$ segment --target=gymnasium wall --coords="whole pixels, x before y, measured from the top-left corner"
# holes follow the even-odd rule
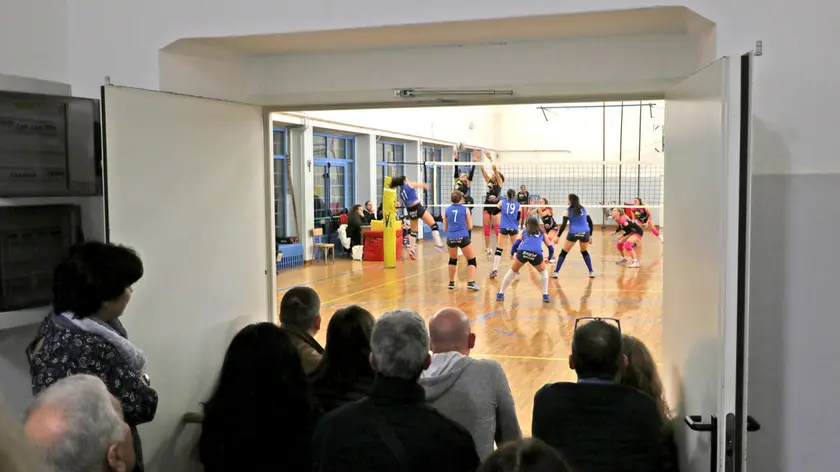
[[[836,158],[835,121],[837,106],[836,82],[840,74],[840,56],[826,52],[840,35],[835,23],[836,4],[827,0],[808,0],[796,6],[785,0],[686,0],[683,4],[717,23],[717,55],[738,55],[752,49],[758,39],[764,42],[764,56],[756,58],[754,188],[752,272],[755,276],[751,292],[753,344],[764,343],[774,356],[752,356],[750,413],[768,427],[751,435],[750,470],[816,472],[835,470],[840,433],[832,419],[840,416],[833,380],[840,377],[840,364],[830,360],[840,358],[840,345],[831,339],[835,296],[826,282],[839,280],[837,253],[828,242],[837,231],[837,219],[824,219],[826,213],[813,203],[836,201],[837,182],[817,186],[821,174],[838,175],[840,160]],[[291,4],[262,0],[242,0],[236,3],[217,3],[208,9],[206,0],[115,2],[105,0],[30,2],[0,0],[0,44],[16,47],[0,47],[0,66],[3,72],[70,83],[77,94],[96,98],[105,75],[122,84],[155,89],[160,86],[159,49],[179,38],[259,34],[551,14],[646,7],[657,3],[644,0],[605,0],[558,2],[551,0],[470,0],[466,1],[430,0],[420,8],[395,8],[387,0],[360,0],[344,3],[316,1]],[[779,221],[787,210],[803,218],[804,230]],[[487,64],[463,73],[489,74],[505,67],[499,64]],[[589,67],[585,54],[563,65],[567,70]],[[451,74],[463,65],[453,61],[436,73]],[[358,90],[359,83],[343,75],[345,90]],[[67,8],[66,35],[58,13]],[[813,231],[812,221],[826,221],[828,226]],[[826,235],[824,239],[803,240],[802,230],[811,236]],[[772,208],[770,216],[758,217],[758,210]],[[543,59],[547,64],[557,59],[548,53]],[[771,237],[773,244],[761,244]]]

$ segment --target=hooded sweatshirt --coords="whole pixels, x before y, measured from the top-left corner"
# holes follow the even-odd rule
[[[456,352],[435,353],[429,368],[424,371],[419,381],[426,393],[427,402],[437,409],[440,413],[464,426],[472,435],[479,457],[483,460],[494,451],[494,443],[501,444],[510,441],[521,439],[522,435],[516,414],[515,405],[507,378],[500,364],[495,361],[486,359],[475,359]]]

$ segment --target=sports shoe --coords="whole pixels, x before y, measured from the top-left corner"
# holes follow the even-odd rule
[[[595,278],[596,276],[595,271],[591,271],[589,274],[590,279],[591,278]]]
[[[442,252],[446,250],[445,246],[442,244],[435,244],[435,246],[434,246],[437,251]]]
[[[414,251],[409,251],[409,259],[412,260],[416,260],[417,258],[417,257]]]
[[[555,271],[556,272],[552,272],[551,277],[551,278],[556,279],[560,278],[559,277],[559,272]]]
[[[485,255],[487,260],[490,261],[492,260],[493,256],[493,251],[490,249],[485,249]]]
[[[640,268],[640,264],[639,264],[638,260],[634,260],[632,264],[627,267],[632,268]]]
[[[616,264],[625,264],[629,261],[628,260],[625,256],[624,258],[621,258],[616,261]]]
[[[498,276],[498,271],[496,270],[494,270],[490,273],[489,278],[494,278]]]
[[[497,293],[496,300],[499,301],[504,301],[504,294],[500,292],[501,293]]]
[[[466,286],[470,290],[476,291],[480,290],[479,286],[473,281],[474,282],[468,282]]]
[[[452,282],[449,282],[448,287],[449,290],[454,290],[456,286],[454,281],[450,281]]]
[[[542,299],[544,303],[548,303],[550,302],[550,298],[549,294],[543,294]]]
[[[662,234],[660,232],[659,238],[662,243],[664,243],[664,238]]]

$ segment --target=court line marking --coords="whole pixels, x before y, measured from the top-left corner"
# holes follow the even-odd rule
[[[326,302],[322,302],[322,304],[328,304],[338,300],[357,295],[382,288],[386,286],[390,285],[410,279],[440,269],[436,267],[431,269],[411,275],[406,276],[390,281],[379,284],[369,288],[328,300]]]

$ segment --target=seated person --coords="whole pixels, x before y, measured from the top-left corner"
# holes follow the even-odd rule
[[[364,225],[370,225],[371,221],[376,220],[376,215],[374,211],[373,205],[371,201],[366,201],[364,206],[363,219]]]
[[[628,386],[616,384],[614,379],[627,363],[627,359],[622,353],[621,333],[616,326],[600,320],[595,320],[582,325],[574,332],[569,366],[577,373],[578,383],[562,382],[545,385],[535,394],[532,429],[533,435],[558,450],[574,469],[589,472],[661,472],[661,443],[662,419],[656,404],[648,395]]]
[[[324,349],[314,337],[320,329],[321,324],[320,307],[320,299],[317,293],[309,287],[299,286],[288,290],[282,298],[280,306],[280,327],[287,335],[298,351],[304,372],[308,375],[315,370],[321,360]]]

